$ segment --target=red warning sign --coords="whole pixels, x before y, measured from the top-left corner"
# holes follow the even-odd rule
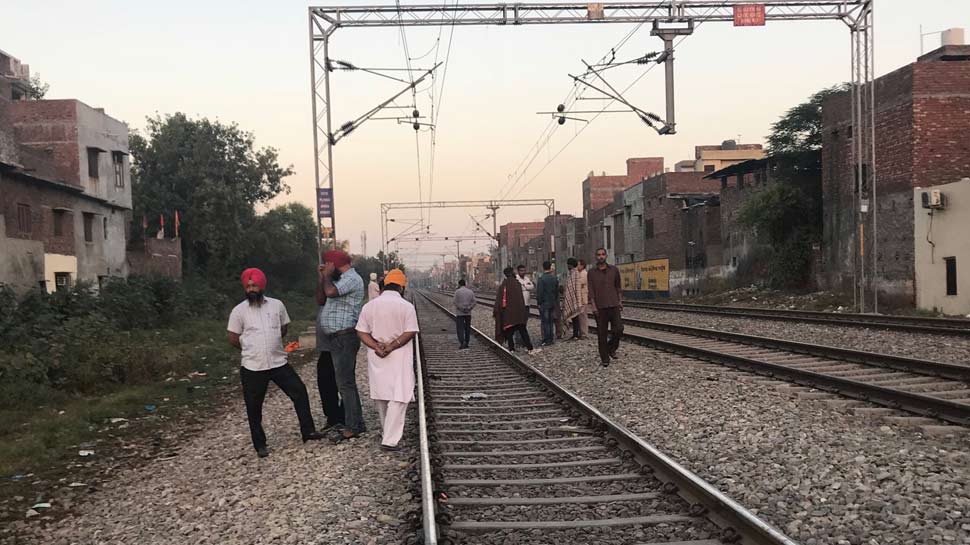
[[[765,26],[765,4],[737,4],[733,6],[733,20],[734,26]]]

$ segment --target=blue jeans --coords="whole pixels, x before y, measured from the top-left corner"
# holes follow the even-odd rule
[[[318,386],[328,423],[343,423],[345,428],[354,433],[361,433],[366,431],[359,394],[356,382],[356,359],[361,343],[356,333],[348,333],[329,338],[329,350],[322,351],[318,363]],[[336,386],[335,391],[328,383],[331,375]],[[333,395],[339,392],[339,400]]]
[[[554,304],[540,306],[541,327],[542,337],[542,344],[554,344],[554,321],[553,317],[554,309]]]

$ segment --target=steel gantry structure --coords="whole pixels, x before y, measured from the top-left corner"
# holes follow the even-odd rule
[[[869,198],[875,199],[874,54],[873,27],[873,0],[661,0],[642,2],[605,2],[497,3],[477,4],[471,3],[403,5],[399,4],[312,6],[308,8],[314,160],[314,172],[318,197],[318,219],[321,235],[336,241],[333,193],[333,148],[338,139],[357,127],[356,120],[341,124],[338,131],[334,132],[332,120],[330,39],[337,30],[354,28],[495,25],[499,26],[575,24],[653,23],[652,34],[664,41],[663,61],[666,71],[666,135],[675,133],[674,84],[674,38],[692,33],[698,24],[706,22],[730,22],[740,26],[762,25],[771,21],[842,21],[849,29],[851,37],[853,123],[861,129],[853,145],[854,165],[857,170],[858,247],[856,293],[863,307],[866,285],[864,247],[865,225],[871,222],[875,241],[876,206],[869,206]],[[323,218],[330,220],[329,230],[322,225]],[[873,243],[873,269],[877,248]],[[326,209],[326,215],[320,213],[321,204]]]

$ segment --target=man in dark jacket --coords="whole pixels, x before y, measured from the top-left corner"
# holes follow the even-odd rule
[[[539,278],[536,290],[536,299],[540,312],[542,336],[542,346],[551,346],[554,342],[554,312],[558,301],[559,293],[559,284],[558,280],[552,271],[552,265],[548,260],[543,263],[543,275]]]
[[[523,342],[530,355],[540,352],[540,349],[534,349],[528,334],[526,323],[528,308],[525,303],[519,281],[515,278],[514,271],[511,267],[506,267],[503,272],[506,278],[499,287],[496,293],[493,314],[495,320],[496,338],[500,342],[504,339],[507,343],[510,351],[515,351],[514,337],[516,332],[520,334]]]
[[[589,298],[596,321],[599,352],[602,366],[607,367],[612,359],[618,359],[617,352],[623,331],[623,327],[621,315],[622,309],[622,287],[619,271],[616,267],[608,264],[606,250],[600,247],[596,252],[596,265],[588,274],[588,282]]]

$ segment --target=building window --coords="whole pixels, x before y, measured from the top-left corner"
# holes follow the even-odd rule
[[[106,241],[108,238],[108,221],[107,217],[104,217],[102,222],[103,226],[103,237]]]
[[[715,166],[713,165],[705,165],[704,168],[704,172],[707,173],[713,173],[715,170]]]
[[[946,272],[946,296],[957,296],[957,276],[956,257],[945,257],[944,260]]]
[[[28,204],[18,204],[17,207],[19,232],[23,234],[28,234],[32,233],[31,208]]]
[[[652,239],[654,236],[654,221],[652,218],[645,221],[645,228],[644,235],[646,239]]]
[[[54,236],[59,237],[64,235],[64,228],[66,213],[66,211],[62,210],[53,210],[53,226]]]
[[[123,188],[125,184],[124,175],[124,153],[117,151],[112,153],[115,183],[115,187]]]
[[[55,272],[55,284],[57,291],[65,291],[71,289],[71,274],[67,272]]]
[[[87,148],[88,172],[89,178],[95,179],[99,179],[99,161],[100,151],[96,148]]]
[[[88,213],[83,213],[83,218],[84,238],[85,242],[93,242],[93,226],[94,214]]]

